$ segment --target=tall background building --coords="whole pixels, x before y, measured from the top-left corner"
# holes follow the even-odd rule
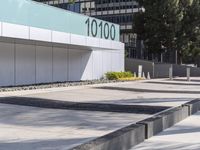
[[[34,1],[42,2],[46,4],[54,6],[68,10],[86,15],[98,18],[107,21],[119,24],[120,26],[120,38],[121,42],[125,43],[126,57],[133,58],[146,59],[148,55],[146,51],[144,50],[143,45],[141,41],[137,41],[137,37],[134,33],[133,35],[132,26],[134,20],[133,15],[133,14],[138,12],[140,8],[138,6],[137,2],[134,0],[36,0]]]

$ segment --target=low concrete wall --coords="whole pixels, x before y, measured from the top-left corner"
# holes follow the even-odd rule
[[[173,64],[173,76],[185,77],[186,76],[186,72],[187,68],[190,68],[190,74],[192,77],[196,77],[200,76],[200,68],[195,67],[191,67],[182,65]]]
[[[145,139],[145,126],[140,124],[134,124],[127,127],[121,129],[114,132],[101,137],[84,144],[81,145],[71,149],[72,150],[127,150],[136,145],[144,141]]]
[[[171,66],[171,64],[155,64],[154,67],[154,78],[165,78],[169,77],[169,69]]]
[[[169,110],[164,111],[152,117],[141,121],[136,124],[141,124],[145,125],[145,138],[147,139],[159,133],[168,128],[181,121],[187,117],[189,116],[189,110],[187,106],[181,106],[179,107],[173,108]]]
[[[153,68],[154,63],[149,61],[142,60],[136,59],[132,59],[126,58],[125,61],[125,70],[128,71],[134,72],[138,74],[138,66],[141,65],[143,66],[143,70],[146,75],[147,75],[148,71],[149,72],[151,77],[155,76],[153,75],[154,71],[153,69],[154,67]]]
[[[187,68],[190,68],[190,73],[191,77],[196,77],[200,76],[200,68],[184,66],[184,65],[171,64],[155,63],[154,63],[150,61],[134,59],[126,58],[125,61],[125,70],[138,73],[138,66],[141,65],[143,66],[143,72],[147,75],[148,71],[149,72],[151,77],[154,78],[168,78],[169,76],[169,69],[172,65],[173,69],[173,76],[186,77],[186,74]]]
[[[195,113],[200,110],[200,100],[198,99],[186,103],[181,106],[169,109],[161,112],[152,117],[146,119],[138,122],[129,126],[123,128],[106,135],[93,140],[89,142],[73,148],[70,150],[127,150],[134,146],[155,135],[170,127],[186,118],[192,114]]]
[[[186,70],[188,67],[187,66],[183,66],[175,64],[173,64],[173,76],[185,77],[186,75]],[[192,68],[191,69],[192,71]]]
[[[197,68],[193,67],[189,67],[192,68],[190,74],[192,77],[196,77],[200,76],[200,68],[199,67]]]
[[[163,131],[163,125],[162,118],[157,116],[153,116],[153,117],[143,120],[137,123],[137,124],[141,124],[145,125],[145,139],[147,139]]]
[[[187,106],[189,110],[189,115],[191,115],[195,113],[200,110],[200,100],[199,99],[195,99],[197,100],[194,100],[184,104],[183,106]]]

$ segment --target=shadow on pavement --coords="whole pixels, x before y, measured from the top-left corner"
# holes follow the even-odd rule
[[[181,83],[171,82],[167,82],[153,81],[148,81],[144,83],[160,84],[173,85],[181,85],[194,86],[200,86],[200,84],[194,84],[189,82],[187,83]]]
[[[187,81],[187,79],[175,79],[177,78],[173,79],[173,81]],[[195,82],[200,82],[200,80],[191,79],[190,81]],[[168,79],[167,81],[172,81]]]
[[[131,149],[129,150],[199,150],[200,148],[200,144],[198,143],[191,143],[193,144],[183,143],[173,142],[167,141],[161,142],[163,141],[157,141],[156,143],[150,142],[146,142],[144,145],[142,142],[141,146],[139,145],[135,147],[134,147]]]
[[[132,105],[137,104],[145,104],[143,103],[150,104],[157,104],[161,103],[161,105],[164,103],[175,103],[179,102],[182,103],[186,102],[190,100],[192,100],[192,98],[139,98],[135,99],[130,99],[114,100],[103,100],[98,102],[104,103],[108,103],[123,104],[127,104],[129,105],[134,104]]]
[[[100,132],[104,133],[105,132],[109,132],[125,126],[130,123],[138,121],[149,116],[145,115],[125,114],[121,113],[101,112],[78,111],[68,110],[62,110],[44,109],[31,107],[17,106],[13,105],[1,104],[0,107],[1,114],[0,115],[0,123],[1,131],[5,128],[7,129],[10,128],[9,132],[6,132],[6,136],[11,134],[12,129],[17,129],[15,130],[30,132],[34,131],[38,132],[42,129],[41,138],[46,132],[50,133],[48,131],[59,133],[62,137],[67,129],[67,134],[73,133],[73,132],[77,131],[77,135],[82,132],[84,136],[85,129],[87,133],[87,131],[97,132],[97,137]],[[17,132],[17,133],[13,133],[14,135],[12,135],[15,139],[15,135],[19,134],[24,136],[29,137],[28,135],[24,135],[24,133]],[[2,140],[3,133],[1,132],[0,139]]]
[[[101,86],[103,87],[98,87],[96,88],[101,89],[113,90],[128,91],[138,92],[149,93],[175,93],[190,94],[200,94],[200,91],[188,91],[184,90],[180,91],[175,90],[177,91],[173,90],[155,90],[147,89],[131,88],[120,87],[108,86]]]
[[[128,105],[100,103],[85,103],[75,102],[63,101],[47,99],[38,98],[22,97],[2,97],[4,98],[0,98],[0,103],[9,104],[21,105],[25,106],[29,106],[45,108],[61,109],[76,110],[96,111],[111,112],[129,113],[148,114],[154,114],[167,109],[171,107],[165,106],[158,106],[138,105]]]
[[[64,150],[69,149],[77,145],[77,143],[84,142],[91,140],[91,138],[82,138],[72,139],[68,138],[70,139],[57,139],[41,140],[42,139],[34,140],[28,140],[16,142],[10,142],[6,143],[0,142],[0,149],[3,150],[62,150],[60,149]],[[69,146],[69,145],[73,145],[74,146]]]

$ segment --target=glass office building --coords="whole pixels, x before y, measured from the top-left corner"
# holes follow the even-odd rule
[[[141,41],[136,40],[137,36],[132,32],[132,25],[134,20],[133,15],[133,14],[138,12],[139,8],[137,2],[134,1],[136,0],[36,0],[40,2],[41,2],[61,8],[65,9],[79,13],[90,16],[94,17],[107,21],[115,23],[120,25],[120,41],[124,43],[125,43],[126,55],[127,57],[136,58],[141,58],[139,59],[147,58],[148,53],[144,51],[143,45]]]

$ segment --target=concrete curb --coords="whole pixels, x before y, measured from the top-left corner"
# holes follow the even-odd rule
[[[154,116],[147,119],[143,120],[139,122],[137,122],[137,124],[141,124],[145,125],[145,138],[147,139],[157,134],[170,127],[184,119],[188,117],[189,115],[189,110],[187,106],[179,106],[181,107],[177,107],[170,109],[169,109],[158,114]]]
[[[162,106],[158,106],[138,105],[124,105],[97,103],[87,103],[73,102],[65,101],[53,100],[37,98],[21,97],[2,97],[4,98],[0,98],[0,103],[6,104],[10,104],[26,106],[39,107],[43,108],[60,109],[78,110],[93,111],[113,112],[128,113],[148,114],[154,114],[159,112],[171,108],[169,107]]]
[[[153,116],[155,117],[148,118],[139,122],[135,123],[138,124],[146,125],[145,126],[145,139],[147,139],[163,131],[163,126],[162,117],[157,116]]]
[[[189,102],[182,105],[188,107],[189,111],[189,115],[191,115],[195,113],[200,110],[200,99],[196,99],[194,100]]]
[[[189,102],[181,106],[166,110],[159,113],[154,116],[138,122],[127,127],[121,129],[114,132],[101,137],[71,149],[72,150],[127,150],[149,138],[157,134],[179,122],[191,115],[193,113],[197,112],[200,108],[200,100],[196,99]]]
[[[144,125],[134,124],[129,126],[118,130],[114,132],[101,137],[91,141],[85,144],[83,144],[74,148],[70,149],[71,150],[127,150],[136,145],[144,141],[145,139],[145,127]]]

